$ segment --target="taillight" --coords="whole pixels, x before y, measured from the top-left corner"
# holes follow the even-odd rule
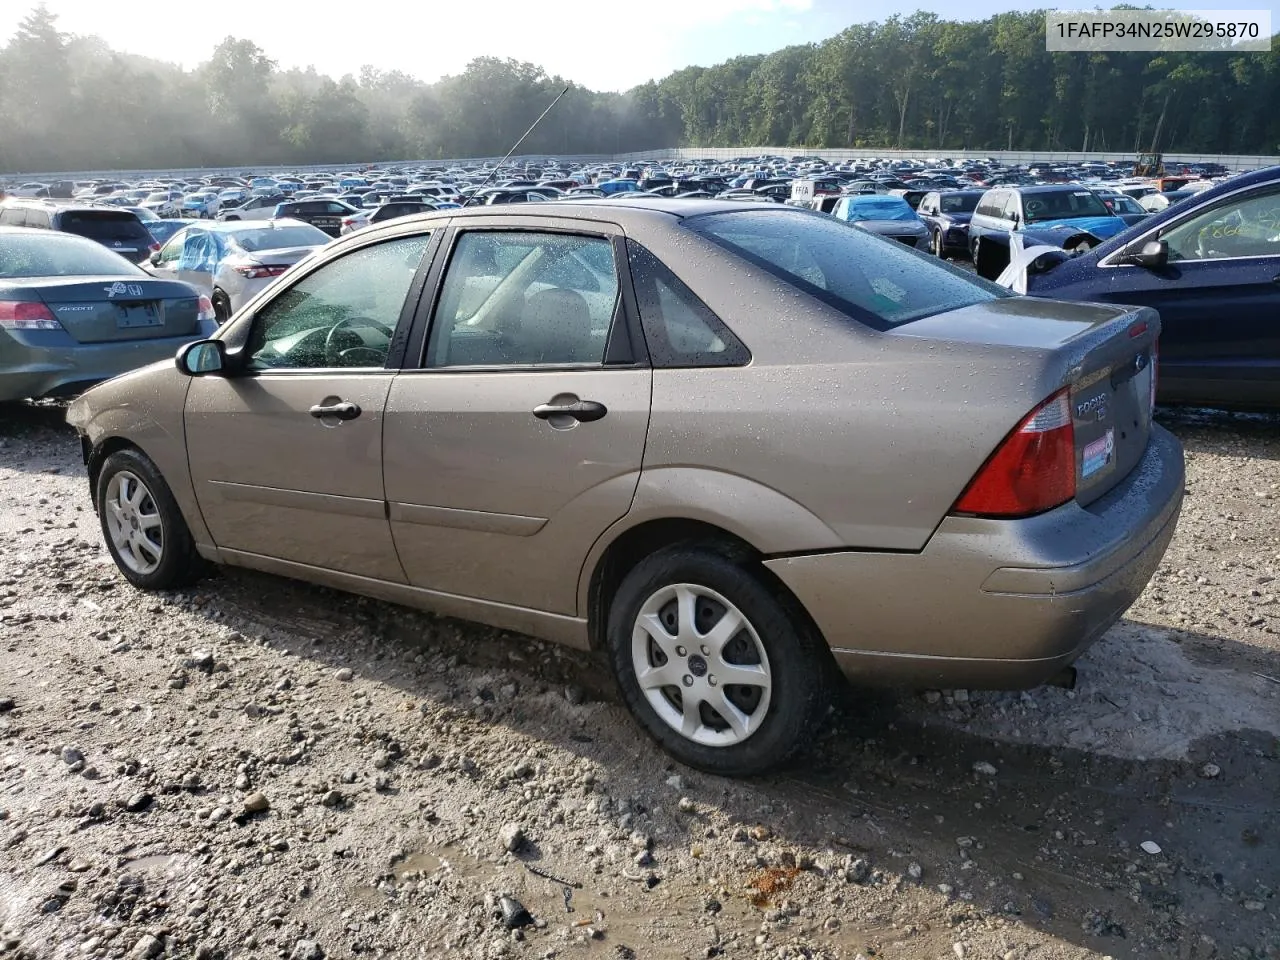
[[[48,307],[44,303],[24,301],[0,301],[0,328],[12,330],[60,330],[64,329]]]
[[[209,297],[201,295],[198,300],[198,322],[216,322],[216,313]]]
[[[987,460],[956,503],[953,512],[990,517],[1008,518],[1025,517],[1044,512],[1065,503],[1075,495],[1076,474],[1074,433],[1068,391],[1064,389],[1044,402],[1023,420]]]
[[[161,248],[161,244],[153,242],[149,246],[149,251],[153,253],[158,252]]]
[[[249,279],[259,279],[278,276],[288,270],[288,265],[243,265],[233,268],[240,274]]]

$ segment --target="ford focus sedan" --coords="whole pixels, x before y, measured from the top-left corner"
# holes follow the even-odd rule
[[[1152,310],[1020,298],[905,246],[820,214],[778,205],[648,198],[487,207],[404,218],[339,239],[248,302],[216,335],[163,362],[95,388],[71,406],[105,539],[125,579],[146,590],[189,584],[208,562],[256,568],[606,653],[626,702],[646,731],[680,761],[719,774],[748,775],[783,761],[812,740],[843,675],[860,684],[1021,688],[1055,677],[1125,612],[1154,571],[1174,531],[1184,484],[1180,445],[1151,419],[1158,317]]]

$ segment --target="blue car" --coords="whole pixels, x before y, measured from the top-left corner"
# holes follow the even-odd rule
[[[923,198],[917,209],[917,214],[930,231],[930,248],[937,257],[959,254],[967,257],[969,250],[969,224],[973,213],[985,191],[979,190],[950,190],[930,192]]]
[[[1280,166],[1234,177],[1145,219],[1084,254],[1073,257],[1053,244],[1028,247],[1015,257],[998,281],[1020,293],[1055,299],[1143,305],[1157,309],[1163,322],[1159,348],[1158,399],[1163,402],[1274,410],[1280,409]],[[1128,372],[1116,370],[1113,379]]]
[[[988,190],[980,199],[969,223],[969,250],[978,273],[986,279],[996,279],[1010,262],[1012,237],[1020,234],[1021,245],[1012,245],[1013,251],[1030,245],[1052,245],[1071,251],[1084,252],[1127,228],[1127,224],[1108,209],[1102,200],[1087,187],[1069,184],[1025,187],[1002,187]]]

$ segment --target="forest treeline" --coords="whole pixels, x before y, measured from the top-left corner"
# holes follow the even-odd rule
[[[431,83],[371,65],[336,80],[315,69],[282,69],[252,41],[228,37],[195,69],[112,50],[99,39],[68,34],[43,6],[31,10],[0,54],[0,172],[322,163],[501,155],[567,83],[572,91],[520,150],[532,154],[609,154],[687,145],[959,149],[1096,150],[1268,154],[1280,151],[1280,44],[1267,53],[1047,53],[1042,12],[1011,12],[980,21],[952,21],[926,13],[853,26],[820,43],[787,47],[767,55],[741,56],[710,67],[688,67],[622,92],[591,92],[529,63],[481,57],[460,73]]]

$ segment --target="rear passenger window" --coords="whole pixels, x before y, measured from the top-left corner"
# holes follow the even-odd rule
[[[655,367],[700,367],[745,365],[750,359],[750,352],[697,296],[647,249],[635,242],[627,240],[628,256],[647,345]]]

